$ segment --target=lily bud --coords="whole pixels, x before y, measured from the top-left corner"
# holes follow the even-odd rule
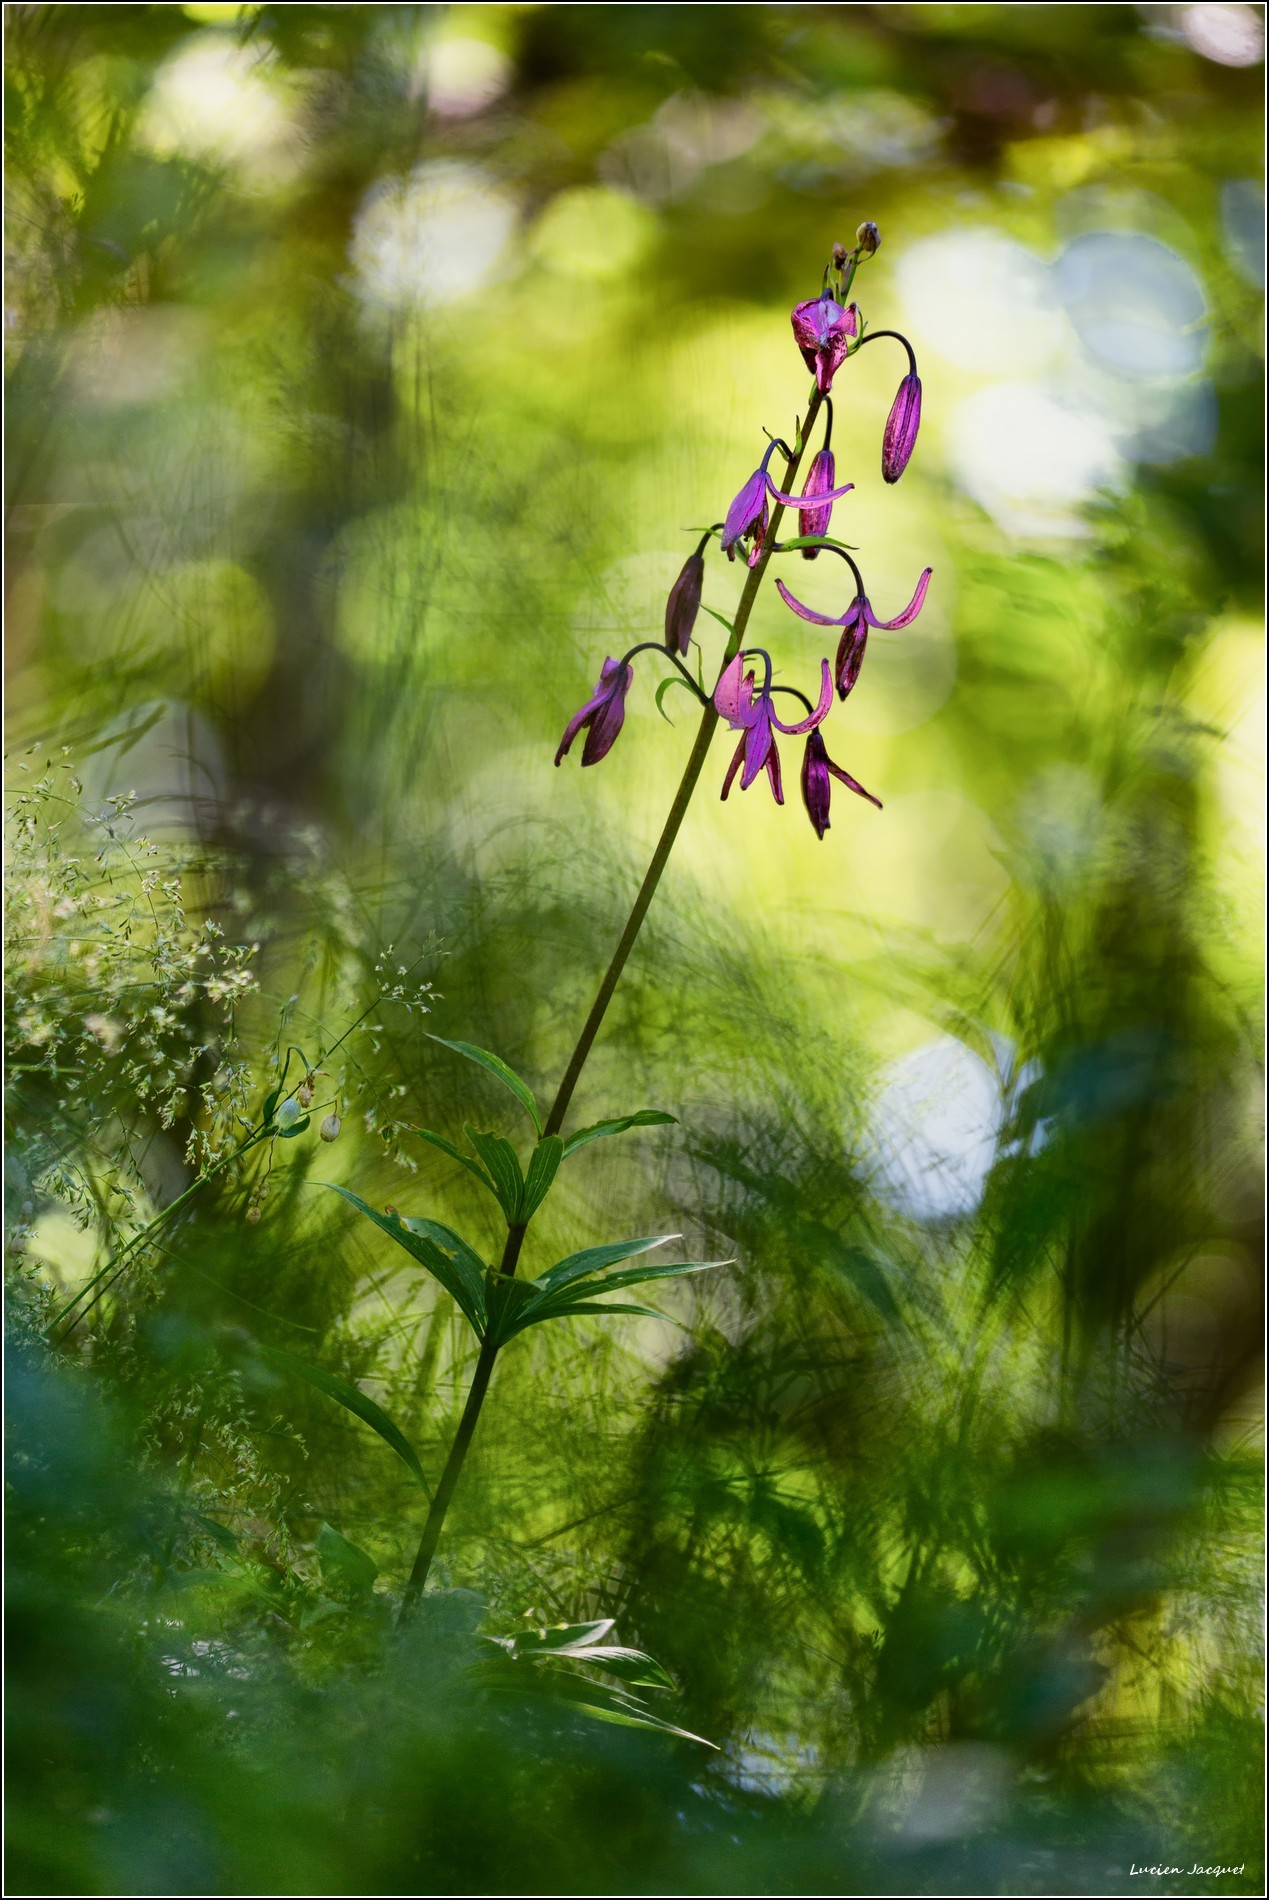
[[[832,248],[832,265],[839,270],[845,265],[849,254],[845,246],[839,242],[835,242]]]
[[[320,1123],[319,1134],[321,1141],[329,1143],[335,1141],[340,1134],[342,1125],[340,1117],[332,1112]]]
[[[883,439],[882,466],[883,479],[888,485],[897,482],[906,468],[916,443],[921,413],[921,380],[915,373],[910,373],[901,383],[888,418]]]
[[[866,221],[857,228],[856,241],[861,256],[871,256],[876,254],[881,244],[881,236],[876,222]]]
[[[821,449],[813,459],[802,493],[799,515],[799,536],[826,535],[829,529],[833,503],[819,500],[826,493],[833,490],[835,481],[835,459],[831,450]],[[804,547],[801,551],[805,559],[815,559],[818,549]]]
[[[704,554],[696,552],[687,559],[668,596],[665,613],[665,644],[668,651],[686,655],[700,606],[704,572]]]

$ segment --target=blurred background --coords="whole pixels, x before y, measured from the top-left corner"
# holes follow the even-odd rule
[[[1075,5],[13,5],[5,9],[6,171],[10,1891],[20,1892],[1135,1892],[1140,1891],[1263,1892],[1261,1627],[1263,8]],[[419,1536],[420,1494],[379,1437],[264,1354],[277,1347],[362,1387],[401,1421],[435,1482],[470,1382],[474,1350],[448,1300],[321,1181],[499,1242],[487,1208],[407,1127],[514,1126],[507,1098],[428,1033],[494,1048],[550,1099],[673,796],[696,722],[644,656],[618,746],[596,771],[551,756],[605,657],[660,632],[665,596],[688,551],[807,398],[788,315],[863,218],[883,233],[855,288],[868,323],[910,336],[925,384],[921,441],[900,485],[881,483],[880,436],[905,361],[897,344],[859,356],[836,379],[837,513],[884,618],[935,568],[927,607],[909,631],[877,635],[829,748],[886,808],[838,797],[825,841],[762,785],[720,804],[721,737],[576,1099],[577,1124],[653,1104],[680,1120],[585,1149],[535,1226],[525,1267],[625,1233],[682,1233],[684,1256],[738,1262],[662,1303],[678,1323],[571,1321],[508,1348],[442,1544],[428,1617],[395,1646],[388,1616]],[[607,1618],[674,1680],[658,1711],[715,1747],[595,1719],[541,1672],[490,1674],[488,1635]],[[268,1143],[224,1168],[67,1323],[57,1312],[256,1120],[294,1045],[341,1136]],[[804,688],[831,646],[765,589],[752,628]],[[845,610],[838,562],[786,574],[815,608]],[[712,554],[704,600],[730,616],[740,580]],[[701,616],[707,672],[725,635]]]

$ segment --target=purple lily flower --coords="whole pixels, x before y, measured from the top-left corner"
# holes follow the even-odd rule
[[[882,620],[876,616],[867,597],[860,587],[843,616],[829,617],[809,608],[792,596],[782,581],[777,580],[777,588],[786,605],[803,619],[820,626],[841,626],[843,630],[836,657],[835,670],[839,696],[844,700],[857,681],[863,662],[869,628],[891,631],[908,626],[918,615],[924,603],[933,568],[926,568],[920,577],[913,597],[906,608],[891,620]]]
[[[775,449],[784,444],[771,442],[760,466],[748,480],[731,503],[724,523],[720,546],[733,561],[736,545],[752,536],[746,559],[750,567],[755,566],[761,556],[768,523],[768,498],[790,507],[800,508],[802,498],[786,494],[778,489],[768,472],[768,462]],[[852,490],[853,483],[837,488],[829,488],[816,496],[819,505],[830,504]]]
[[[834,374],[848,354],[850,344],[858,333],[858,311],[854,303],[843,308],[826,288],[821,296],[798,305],[790,314],[794,335],[808,368],[815,373],[817,387],[822,395],[829,392]]]
[[[901,382],[888,418],[883,439],[882,464],[883,479],[888,484],[896,483],[906,468],[915,446],[920,422],[922,385],[919,376],[913,371]]]
[[[881,801],[871,794],[842,768],[829,758],[821,733],[817,727],[810,731],[805,749],[801,779],[804,802],[813,827],[821,841],[830,824],[829,812],[832,776],[836,778],[854,792],[881,809]]]
[[[580,731],[585,727],[588,731],[581,762],[583,767],[590,766],[604,758],[617,738],[624,722],[626,696],[634,677],[632,667],[608,657],[603,662],[600,679],[593,694],[568,722],[555,757],[555,766],[559,766]]]
[[[726,800],[737,771],[741,769],[741,791],[747,789],[765,767],[776,803],[783,804],[780,763],[775,738],[776,730],[792,736],[804,734],[822,722],[831,707],[833,686],[828,660],[822,660],[822,683],[819,703],[804,720],[790,724],[780,721],[775,713],[769,686],[755,694],[755,674],[744,670],[744,653],[739,653],[721,675],[714,696],[714,704],[732,729],[743,733],[724,780],[721,797]]]
[[[665,612],[665,645],[668,651],[686,655],[700,607],[704,574],[703,547],[688,557],[668,596]]]

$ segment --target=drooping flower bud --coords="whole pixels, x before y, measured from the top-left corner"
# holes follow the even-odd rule
[[[665,644],[668,651],[686,655],[700,607],[704,573],[704,554],[699,551],[688,557],[668,596],[665,613]]]
[[[871,256],[876,254],[881,244],[881,236],[876,222],[866,221],[857,228],[856,241],[861,256]]]
[[[335,1141],[339,1136],[342,1125],[340,1117],[332,1111],[321,1123],[319,1129],[319,1134],[321,1141],[329,1143]]]
[[[833,502],[816,499],[833,490],[835,482],[835,459],[831,449],[820,449],[813,459],[802,493],[803,506],[799,510],[799,536],[826,535],[830,525]],[[801,551],[805,559],[814,559],[819,550],[804,547]],[[807,506],[808,501],[817,505]]]
[[[600,679],[594,692],[568,723],[555,756],[555,765],[559,765],[581,730],[586,729],[587,736],[583,750],[582,766],[590,766],[604,758],[619,734],[624,720],[626,695],[634,678],[633,667],[608,657],[603,662]]]
[[[906,376],[901,383],[888,418],[883,439],[882,466],[883,479],[888,484],[896,483],[905,470],[914,449],[919,428],[921,409],[921,380],[914,372]]]

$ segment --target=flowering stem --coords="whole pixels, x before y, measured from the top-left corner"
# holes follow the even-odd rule
[[[545,1124],[545,1133],[558,1133],[578,1081],[665,868],[702,771],[720,716],[711,701],[703,712],[697,736],[660,837],[626,923],[571,1056]],[[723,664],[728,665],[741,648],[744,635],[773,548],[784,507],[775,502],[760,559],[750,571],[736,613]],[[823,397],[814,390],[784,478],[787,486],[793,483]],[[504,1256],[503,1270],[514,1272],[518,1246],[508,1259]]]
[[[668,815],[625,926],[586,1019],[545,1122],[544,1135],[558,1134],[582,1071],[657,888],[700,777],[720,717],[711,697],[705,702],[696,738]],[[404,1625],[422,1595],[450,1503],[476,1429],[498,1349],[485,1336],[458,1430],[429,1510],[401,1607],[399,1623]],[[765,570],[773,552],[783,505],[776,501],[763,542],[762,554],[749,573],[739,602],[723,662],[726,667],[739,652]],[[786,485],[794,480],[823,397],[814,389],[793,450],[779,444],[787,458]],[[527,1230],[526,1222],[509,1223],[498,1270],[514,1276]]]
[[[870,332],[860,339],[851,352],[852,357],[868,343],[885,338],[899,341],[905,348],[909,362],[909,373],[914,376],[917,374],[916,358],[911,344],[901,333],[883,330]]]

